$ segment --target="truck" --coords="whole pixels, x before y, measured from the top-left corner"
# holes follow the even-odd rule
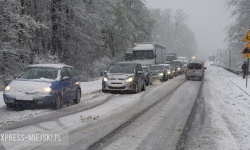
[[[149,66],[159,64],[165,64],[165,58],[167,51],[165,46],[157,43],[136,43],[134,44],[133,53],[133,61],[137,63],[139,63],[145,66]]]
[[[128,48],[126,52],[125,53],[125,61],[132,61],[133,59],[133,48]]]
[[[177,54],[175,53],[167,53],[166,56],[166,63],[168,64],[172,64],[170,63],[174,60],[177,60]]]

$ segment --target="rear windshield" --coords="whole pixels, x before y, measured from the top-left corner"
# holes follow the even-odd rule
[[[23,71],[23,73],[17,78],[26,79],[39,79],[43,78],[50,79],[56,79],[58,74],[58,70],[57,68],[45,67],[29,67],[27,68]]]
[[[202,69],[202,65],[199,63],[192,63],[188,65],[188,69]]]

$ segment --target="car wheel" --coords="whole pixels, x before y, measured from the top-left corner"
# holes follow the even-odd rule
[[[141,91],[145,91],[146,89],[146,83],[144,81]]]
[[[103,94],[104,93],[107,93],[109,91],[102,89]]]
[[[9,108],[13,108],[15,106],[12,104],[6,104],[6,107]]]
[[[139,84],[135,83],[133,91],[134,94],[138,93],[138,85]]]
[[[146,86],[149,86],[150,85],[150,81],[149,77],[146,81]]]
[[[81,95],[81,90],[79,88],[77,91],[76,99],[73,100],[74,104],[76,104],[80,103]]]
[[[60,94],[58,94],[53,105],[53,109],[57,110],[62,108],[62,99]]]

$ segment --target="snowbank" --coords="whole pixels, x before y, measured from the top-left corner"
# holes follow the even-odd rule
[[[87,94],[100,91],[102,87],[102,81],[101,79],[99,80],[88,82],[81,82],[82,95],[83,94]]]

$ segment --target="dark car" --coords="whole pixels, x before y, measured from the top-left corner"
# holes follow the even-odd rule
[[[182,62],[183,61],[178,60],[174,60],[171,62],[171,66],[174,66],[175,70],[175,73],[179,75],[183,74],[185,69],[184,70],[184,66]]]
[[[104,77],[102,81],[102,90],[104,93],[110,91],[132,91],[133,93],[137,93],[140,91],[138,90],[145,91],[146,89],[146,81],[145,77],[141,64],[136,63],[132,62],[119,62],[112,64],[106,75]]]
[[[152,74],[154,79],[157,79],[161,81],[167,81],[169,76],[168,77],[168,73],[167,69],[164,68],[166,68],[165,65],[154,65],[150,67],[150,70]]]
[[[148,66],[142,66],[145,76],[146,80],[146,85],[149,86],[147,85],[152,85],[153,79],[153,78],[152,74],[151,74]]]
[[[61,109],[63,102],[72,100],[76,104],[80,102],[81,96],[80,79],[73,67],[67,65],[55,64],[39,64],[37,65],[32,65],[28,67],[18,76],[7,85],[3,94],[4,100],[7,106],[8,107],[16,105],[35,104],[50,104],[55,109]]]

